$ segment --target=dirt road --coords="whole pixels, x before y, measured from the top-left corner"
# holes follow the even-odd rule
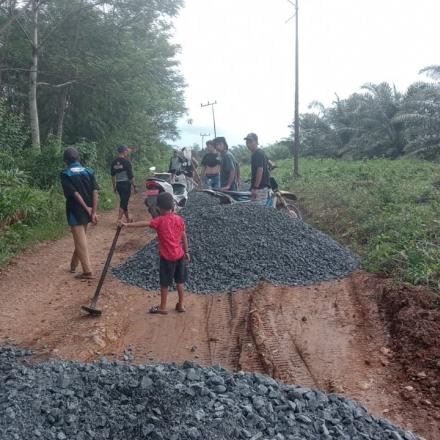
[[[37,349],[42,356],[85,361],[93,361],[103,356],[120,359],[133,357],[135,363],[193,361],[204,365],[219,364],[230,369],[263,372],[279,380],[339,393],[360,401],[372,412],[432,440],[440,439],[440,409],[433,403],[428,407],[416,406],[402,396],[402,390],[407,384],[400,381],[399,367],[393,360],[388,333],[377,305],[377,283],[373,282],[374,276],[359,272],[345,279],[307,287],[281,288],[265,285],[231,295],[187,296],[186,314],[172,312],[166,316],[147,315],[147,309],[158,301],[158,293],[145,291],[122,283],[110,275],[104,286],[100,305],[104,315],[99,319],[86,316],[79,309],[93,294],[97,281],[76,281],[67,270],[72,247],[71,238],[67,236],[59,241],[46,243],[26,252],[0,273],[0,341]],[[99,270],[104,263],[114,232],[115,212],[103,214],[98,227],[91,229],[89,238],[93,265]],[[114,256],[113,265],[124,260],[144,245],[153,235],[146,230],[135,230],[122,233]],[[136,218],[145,217],[140,196],[133,203]],[[170,296],[170,310],[175,304],[175,293]]]

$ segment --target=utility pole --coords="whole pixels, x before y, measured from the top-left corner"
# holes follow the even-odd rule
[[[208,101],[206,104],[201,103],[201,107],[204,107],[211,106],[212,110],[213,124],[214,133],[214,137],[218,137],[216,135],[216,125],[215,120],[214,105],[218,104],[217,103],[217,101],[212,102],[212,103]]]
[[[299,0],[295,0],[295,3],[290,0],[286,0],[294,6],[295,10],[295,78],[295,98],[294,121],[294,142],[293,151],[294,167],[293,171],[294,177],[300,177],[299,170],[299,148],[300,144],[299,139],[300,132],[299,119],[299,22],[298,13],[299,5],[298,7]],[[287,21],[290,21],[292,17]]]
[[[204,148],[204,141],[205,137],[207,137],[211,135],[210,133],[203,133],[205,134],[200,133],[201,139],[201,150],[205,149]]]

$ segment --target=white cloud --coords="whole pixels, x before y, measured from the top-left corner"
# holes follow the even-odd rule
[[[175,41],[182,46],[181,60],[183,73],[188,84],[186,94],[188,107],[195,126],[206,132],[213,131],[210,107],[200,108],[202,102],[217,100],[216,112],[217,134],[227,136],[230,145],[241,143],[243,136],[250,131],[257,132],[263,144],[270,143],[289,134],[288,126],[293,118],[294,80],[294,22],[284,23],[293,13],[293,7],[285,0],[186,0],[186,5],[175,23],[176,27]],[[404,0],[300,0],[300,93],[301,111],[306,111],[309,103],[315,99],[330,105],[336,93],[342,98],[357,90],[363,83],[389,81],[402,90],[412,82],[421,79],[417,71],[429,64],[440,64],[440,56],[438,51],[440,4],[439,0],[420,0],[416,3]],[[181,124],[183,146],[200,141],[200,136],[187,126],[186,119]]]

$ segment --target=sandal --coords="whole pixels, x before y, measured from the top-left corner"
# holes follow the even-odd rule
[[[150,314],[160,314],[164,315],[168,314],[168,311],[164,310],[161,310],[159,305],[157,305],[152,307],[151,307],[149,311]]]
[[[184,307],[184,306],[179,303],[177,303],[175,309],[177,312],[182,313],[186,312],[185,308]]]
[[[82,272],[82,273],[75,275],[76,280],[77,279],[84,280],[92,280],[94,279],[94,275],[93,277],[92,273],[86,273]]]

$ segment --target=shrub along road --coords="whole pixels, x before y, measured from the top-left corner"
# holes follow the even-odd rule
[[[139,363],[192,361],[205,365],[219,364],[231,370],[241,370],[265,373],[281,381],[336,392],[359,401],[375,414],[390,420],[429,439],[440,438],[439,401],[430,396],[429,404],[425,402],[417,387],[402,373],[401,364],[393,354],[393,341],[378,309],[377,296],[383,282],[372,275],[359,272],[341,280],[304,287],[276,287],[266,284],[230,295],[187,295],[187,314],[170,313],[166,316],[150,316],[145,311],[158,300],[158,294],[127,285],[110,276],[104,286],[100,306],[103,310],[103,317],[96,319],[85,316],[79,311],[93,293],[96,283],[75,281],[67,271],[72,238],[66,237],[58,241],[46,243],[26,252],[0,273],[1,292],[0,341],[38,350],[43,358],[51,357],[92,362],[103,356]],[[90,240],[92,262],[96,268],[103,264],[114,233],[115,212],[102,214],[99,227],[91,229]],[[113,265],[118,264],[141,248],[152,236],[147,230],[122,233],[116,250]],[[145,216],[140,195],[134,203],[135,217]],[[174,305],[171,295],[170,307]]]

